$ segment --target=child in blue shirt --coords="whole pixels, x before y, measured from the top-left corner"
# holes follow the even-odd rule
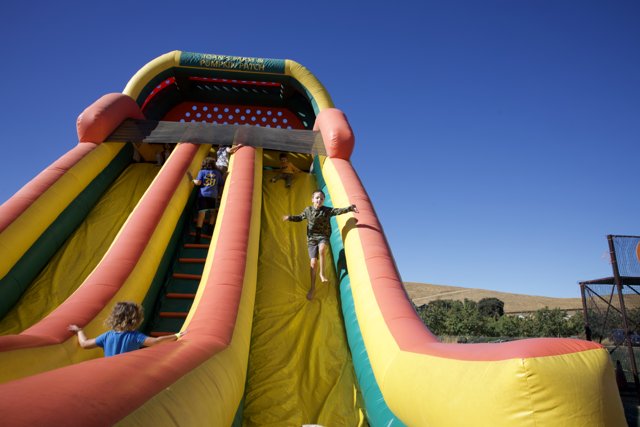
[[[149,337],[137,330],[144,318],[143,309],[141,305],[131,302],[118,302],[113,309],[111,314],[105,323],[112,329],[104,333],[93,339],[88,339],[81,328],[76,324],[69,325],[68,329],[73,332],[77,333],[78,340],[80,345],[83,349],[90,349],[98,347],[103,348],[105,357],[108,357],[169,341],[175,341],[187,331],[184,331],[177,334],[173,334],[159,337]]]
[[[197,205],[198,213],[196,225],[196,232],[195,243],[200,243],[202,229],[207,212],[210,212],[209,227],[212,232],[217,210],[222,189],[223,177],[221,172],[215,166],[216,160],[212,157],[207,157],[203,160],[201,168],[193,182],[199,189],[197,200]]]

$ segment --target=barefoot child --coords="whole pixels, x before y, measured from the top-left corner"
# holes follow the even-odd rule
[[[68,330],[77,333],[78,341],[80,345],[83,349],[89,349],[99,347],[103,348],[105,357],[113,356],[118,354],[136,350],[143,346],[146,347],[170,341],[175,341],[187,331],[155,338],[147,336],[137,330],[144,318],[143,309],[140,305],[132,302],[118,302],[114,307],[111,314],[105,323],[112,329],[92,339],[88,339],[82,329],[76,325],[69,325]]]
[[[311,300],[315,291],[316,269],[317,262],[319,259],[319,271],[320,279],[323,283],[328,281],[324,273],[324,255],[328,244],[331,231],[330,217],[350,212],[354,212],[358,213],[357,207],[353,204],[345,208],[332,208],[323,206],[325,197],[323,191],[317,190],[312,194],[312,206],[307,206],[300,215],[289,215],[283,216],[283,221],[299,222],[306,218],[307,222],[307,230],[308,250],[310,258],[310,264],[311,286],[306,298]]]

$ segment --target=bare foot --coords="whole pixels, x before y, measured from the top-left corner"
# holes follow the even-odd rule
[[[307,294],[307,298],[310,302],[313,298],[313,295],[314,291],[312,290],[310,290]]]
[[[320,275],[320,278],[321,282],[325,283],[329,281],[328,280],[324,275]]]

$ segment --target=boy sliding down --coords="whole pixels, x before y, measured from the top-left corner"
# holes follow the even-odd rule
[[[287,215],[283,216],[283,221],[299,222],[306,218],[307,222],[307,230],[308,250],[310,258],[310,264],[311,286],[306,299],[311,300],[315,291],[316,269],[316,265],[319,258],[319,274],[322,282],[328,281],[324,274],[324,255],[328,244],[331,231],[330,217],[350,212],[358,213],[357,206],[353,204],[345,208],[332,208],[323,206],[325,197],[323,191],[317,190],[312,194],[312,206],[306,207],[300,215]]]

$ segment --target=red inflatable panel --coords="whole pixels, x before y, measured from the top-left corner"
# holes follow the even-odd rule
[[[389,330],[403,351],[459,360],[478,361],[493,361],[510,359],[555,356],[602,348],[598,343],[574,339],[540,338],[490,344],[452,344],[440,343],[417,316],[405,292],[393,258],[370,200],[351,164],[347,161],[333,160],[333,164],[343,183],[346,191],[350,196],[350,202],[357,204],[359,211],[357,215],[358,222],[356,226],[362,245],[368,272],[377,301]]]
[[[349,160],[354,148],[355,140],[353,132],[348,122],[344,113],[340,110],[333,108],[329,108],[319,112],[314,126],[314,130],[319,130],[322,136],[328,156],[331,158],[337,158],[345,160]]]
[[[76,164],[86,155],[96,147],[94,144],[79,144],[57,160],[38,175],[23,187],[13,196],[0,207],[0,233],[4,230],[30,206],[63,175]]]
[[[80,142],[92,142],[98,144],[102,142],[127,118],[138,119],[145,119],[144,115],[135,101],[128,96],[120,93],[112,93],[103,96],[83,111],[79,116],[77,120],[77,129],[78,137]]]

